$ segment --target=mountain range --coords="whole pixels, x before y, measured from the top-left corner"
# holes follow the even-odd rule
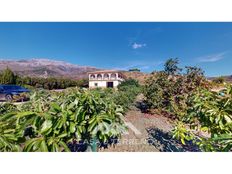
[[[43,78],[50,77],[64,77],[68,78],[77,79],[86,78],[87,76],[87,72],[95,71],[96,70],[100,70],[100,69],[93,67],[76,65],[62,61],[53,60],[47,59],[24,59],[20,60],[0,60],[0,71],[2,71],[8,67],[15,73],[22,76],[41,77],[45,77]]]
[[[42,78],[51,77],[61,77],[73,79],[80,79],[87,78],[88,76],[88,72],[101,70],[103,70],[98,68],[89,66],[82,66],[65,62],[64,61],[60,61],[48,59],[37,59],[32,59],[10,60],[0,60],[0,72],[9,67],[12,71],[18,75],[22,76],[39,77],[44,77]],[[143,83],[146,78],[149,74],[141,72],[133,72],[123,71],[124,75],[128,78],[133,78],[138,80],[138,81]],[[222,76],[224,77],[226,81],[228,81],[232,82],[232,76]],[[210,77],[207,79],[214,79],[214,77]]]

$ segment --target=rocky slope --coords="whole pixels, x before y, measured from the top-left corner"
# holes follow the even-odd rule
[[[68,63],[61,61],[52,60],[46,59],[31,59],[27,60],[0,60],[0,71],[4,70],[7,66],[8,67],[17,74],[20,75],[24,76],[45,77],[66,77],[76,79],[84,78],[87,77],[87,72],[98,70],[100,70],[94,67],[85,66],[81,66]]]
[[[140,72],[133,71],[135,72],[131,71],[124,71],[123,73],[126,77],[127,78],[132,78],[138,80],[140,84],[144,84],[145,81],[150,75],[151,74]]]
[[[21,76],[40,77],[61,77],[74,79],[78,79],[87,78],[88,76],[87,72],[96,71],[101,69],[99,69],[94,67],[86,66],[82,66],[76,65],[62,61],[53,60],[47,59],[27,59],[23,60],[0,60],[0,72],[2,71],[8,67],[17,74]],[[144,83],[144,80],[150,75],[142,72],[134,72],[122,71],[126,78],[132,78],[137,79],[140,83]]]

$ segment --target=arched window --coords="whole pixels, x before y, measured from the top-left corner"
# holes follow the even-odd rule
[[[111,75],[111,79],[116,79],[116,74],[114,73],[112,74]]]
[[[117,77],[122,78],[122,75],[120,74],[117,75],[119,76]]]
[[[98,80],[102,79],[102,75],[100,74],[98,74],[97,77]]]
[[[104,74],[104,79],[109,79],[109,74]]]
[[[95,79],[95,75],[93,74],[91,74],[90,77],[90,79]]]

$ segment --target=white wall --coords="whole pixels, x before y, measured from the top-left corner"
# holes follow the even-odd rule
[[[106,81],[89,81],[89,87],[92,88],[96,88],[95,83],[99,84],[98,85],[97,87],[106,87]]]
[[[107,86],[107,81],[102,80],[102,81],[97,80],[99,81],[90,80],[92,81],[89,81],[89,88],[96,88],[95,83],[99,84],[98,85],[97,87],[102,88],[100,87],[106,88]],[[120,82],[118,80],[112,81],[114,80],[110,81],[111,82],[113,82],[114,87],[117,87],[118,86]]]

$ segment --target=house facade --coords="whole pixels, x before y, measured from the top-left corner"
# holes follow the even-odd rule
[[[88,73],[89,79],[89,88],[115,88],[124,80],[124,76],[123,75],[120,71],[108,70],[109,71],[106,70],[102,71],[96,71]]]

